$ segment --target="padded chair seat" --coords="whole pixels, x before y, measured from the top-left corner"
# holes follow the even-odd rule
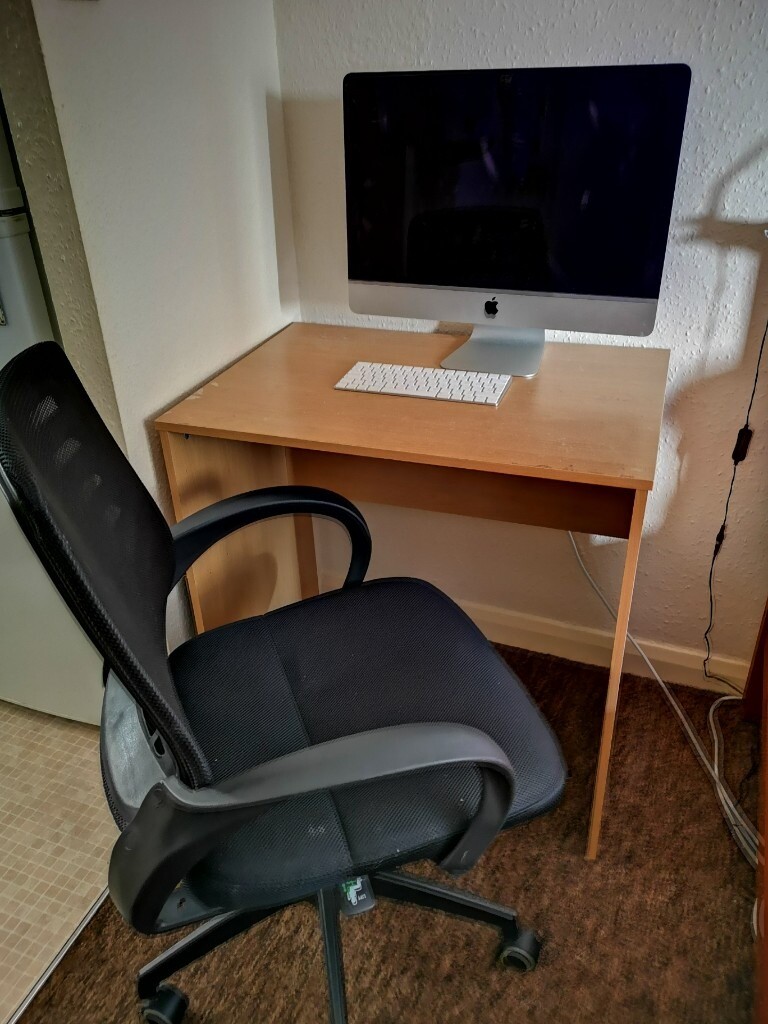
[[[488,733],[507,753],[514,771],[515,793],[506,825],[530,819],[557,804],[564,786],[565,770],[555,738],[518,679],[467,616],[437,588],[416,579],[385,579],[342,590],[201,634],[172,652],[170,666],[186,715],[218,781],[300,748],[349,734],[397,724],[446,721],[470,725]],[[450,766],[304,796],[271,807],[206,857],[188,876],[190,888],[209,905],[268,906],[296,899],[351,876],[425,857],[442,857],[465,830],[477,807],[482,785],[480,771],[472,766]]]

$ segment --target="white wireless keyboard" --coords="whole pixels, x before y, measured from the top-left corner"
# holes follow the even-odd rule
[[[360,361],[356,363],[335,385],[335,389],[362,392],[385,394],[497,406],[511,381],[510,375]]]

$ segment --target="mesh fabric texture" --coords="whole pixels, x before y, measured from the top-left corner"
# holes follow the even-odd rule
[[[16,516],[56,586],[104,658],[167,741],[186,780],[195,786],[205,784],[212,777],[206,759],[188,724],[168,667],[165,634],[166,604],[173,574],[173,551],[170,530],[152,498],[103,423],[62,349],[52,341],[24,350],[0,371],[0,464],[15,493],[11,503]]]
[[[49,341],[20,353],[0,373],[0,461],[15,515],[59,590],[119,679],[164,738],[187,782],[197,787],[219,781],[290,752],[337,737],[392,725],[444,721],[474,726],[490,735],[506,751],[514,771],[515,791],[507,826],[552,808],[561,795],[566,774],[556,740],[519,681],[462,611],[434,587],[416,580],[382,580],[336,592],[202,634],[166,656],[165,611],[173,573],[173,541],[160,511],[102,422],[61,348]],[[394,778],[306,795],[271,806],[254,822],[238,830],[192,870],[185,884],[208,905],[229,909],[286,903],[355,874],[447,853],[474,816],[481,794],[481,773],[470,765],[429,769]]]
[[[555,806],[562,793],[566,774],[556,740],[519,680],[465,614],[441,592],[420,580],[380,580],[315,598],[259,617],[233,623],[195,637],[171,654],[171,666],[186,713],[218,781],[295,750],[349,734],[399,724],[448,721],[473,726],[489,734],[506,752],[514,769],[515,793],[506,825],[527,820]],[[478,806],[482,784],[479,770],[470,765],[434,768],[296,798],[270,807],[254,822],[240,829],[197,866],[187,880],[194,891],[213,906],[268,905],[297,898],[355,874],[424,857],[442,857],[468,826]]]

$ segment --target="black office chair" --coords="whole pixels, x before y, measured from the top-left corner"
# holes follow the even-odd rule
[[[463,612],[436,588],[415,579],[384,579],[363,583],[372,545],[365,521],[354,505],[333,492],[309,487],[277,487],[226,499],[170,528],[102,422],[62,350],[48,341],[19,354],[0,373],[0,480],[18,521],[65,600],[106,661],[101,741],[102,770],[107,800],[121,832],[111,855],[108,889],[120,913],[138,931],[152,935],[202,921],[206,922],[143,969],[137,978],[143,1018],[156,1024],[179,1024],[188,1004],[183,994],[163,981],[176,971],[285,906],[307,899],[317,907],[325,950],[332,1023],[347,1020],[338,913],[384,897],[492,924],[502,930],[501,961],[528,971],[538,960],[540,941],[533,932],[519,928],[515,912],[392,869],[428,857],[455,875],[470,869],[500,830],[550,810],[560,798],[566,774],[556,740],[519,681]],[[298,513],[328,516],[346,527],[352,543],[351,565],[343,589],[201,634],[167,655],[165,625],[167,596],[201,552],[234,530],[270,517]]]

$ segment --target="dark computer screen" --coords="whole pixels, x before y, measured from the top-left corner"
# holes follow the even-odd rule
[[[690,82],[690,68],[680,64],[589,68],[349,74],[344,81],[344,120],[349,278],[359,281],[635,298],[658,298]]]

